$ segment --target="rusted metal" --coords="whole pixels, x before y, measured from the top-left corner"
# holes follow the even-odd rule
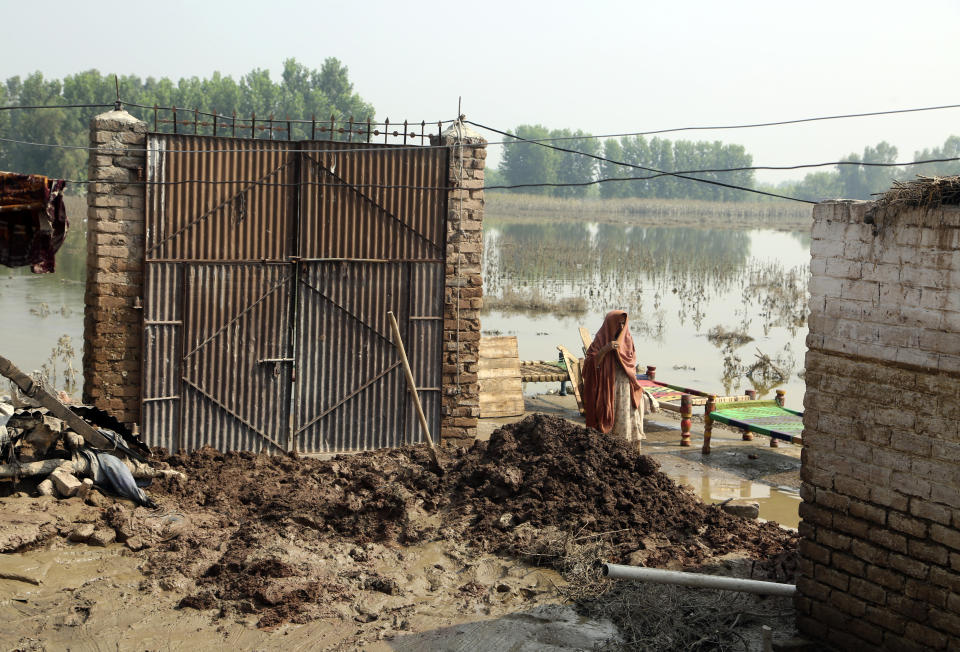
[[[416,149],[385,148],[373,150],[348,143],[317,143],[315,152],[304,152],[301,173],[301,210],[318,218],[301,221],[299,255],[304,258],[397,259],[437,260],[444,258],[445,221],[445,191],[438,189],[444,187],[447,159],[447,150],[430,148]],[[368,187],[371,178],[386,186],[413,186],[389,188]],[[303,143],[302,149],[312,149],[311,144]]]
[[[204,136],[150,134],[148,144],[146,294],[142,420],[148,442],[175,450],[211,445],[219,449],[317,452],[360,450],[420,441],[422,430],[405,393],[405,382],[389,332],[387,311],[396,313],[430,431],[439,430],[445,241],[445,198],[446,150],[371,147],[358,143],[248,139],[227,141]]]
[[[290,374],[274,374],[272,366],[260,364],[260,360],[286,357],[288,341],[289,295],[292,279],[292,266],[266,266],[253,263],[237,265],[191,265],[187,270],[184,340],[186,351],[183,358],[181,376],[184,387],[182,426],[183,445],[188,451],[207,444],[222,450],[287,451]]]
[[[141,423],[142,432],[149,433],[148,444],[155,446],[161,446],[171,451],[179,449],[181,395],[180,371],[183,349],[182,343],[183,321],[183,270],[178,263],[148,263],[146,268],[144,313]]]
[[[248,140],[246,151],[215,151],[224,149],[222,139],[202,136],[167,137],[162,135],[151,135],[148,142],[148,150],[167,150],[150,156],[150,180],[156,182],[147,207],[146,253],[148,259],[196,260],[235,260],[286,261],[294,252],[294,221],[293,208],[296,198],[293,156],[285,151],[289,146],[283,141]],[[202,183],[210,180],[228,183]],[[279,189],[272,184],[284,184]]]

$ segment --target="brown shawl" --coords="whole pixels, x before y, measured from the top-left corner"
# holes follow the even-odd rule
[[[586,353],[583,372],[583,400],[586,416],[586,425],[607,433],[613,428],[616,375],[616,369],[619,365],[625,372],[631,384],[633,408],[639,407],[642,396],[642,389],[636,377],[636,356],[634,344],[629,328],[627,312],[616,310],[607,314],[601,328],[596,334],[592,343]],[[619,343],[619,349],[609,351],[601,357],[601,349],[614,340]],[[620,320],[624,320],[624,327],[620,328]]]

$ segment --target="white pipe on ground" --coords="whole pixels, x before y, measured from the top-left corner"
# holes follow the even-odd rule
[[[708,575],[697,573],[682,572],[614,564],[603,564],[603,575],[616,579],[626,579],[665,584],[671,584],[701,588],[707,588],[788,597],[795,596],[796,587],[790,584]]]

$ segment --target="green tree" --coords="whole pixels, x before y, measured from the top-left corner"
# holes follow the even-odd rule
[[[551,183],[556,183],[556,167],[557,151],[536,144],[514,140],[504,145],[504,152],[500,167],[509,185]],[[549,138],[550,131],[542,125],[519,125],[514,132],[521,139],[534,140]],[[515,192],[531,194],[552,194],[549,187],[518,188]]]
[[[580,153],[561,152],[557,151],[554,158],[555,178],[558,183],[580,184],[592,182],[597,178],[598,161],[591,157],[599,154],[600,146],[599,142],[588,134],[580,130],[573,132],[568,129],[550,131],[550,138],[570,138],[570,140],[555,141],[555,145]],[[554,188],[554,195],[560,197],[584,197],[588,190],[589,186],[580,185]]]
[[[182,108],[177,117],[182,121],[193,109],[230,116],[235,112],[245,120],[255,111],[259,119],[309,118],[314,115],[324,125],[334,114],[339,122],[352,117],[361,122],[374,116],[374,108],[359,96],[349,79],[348,70],[337,58],[327,58],[319,70],[309,69],[293,59],[286,59],[281,81],[275,83],[267,70],[256,69],[237,79],[214,72],[209,78],[189,77],[175,82],[167,78],[124,76],[118,80],[122,99],[128,103]],[[39,71],[25,78],[11,77],[3,85],[0,100],[5,105],[110,104],[116,100],[116,83],[113,76],[93,69],[55,80],[46,80]],[[44,110],[0,111],[0,136],[28,141],[77,146],[87,146],[89,121],[100,109],[48,109]],[[42,148],[0,142],[0,163],[4,169],[77,179],[85,178],[87,152],[82,149]],[[153,110],[129,106],[128,111],[153,125]],[[309,124],[295,126],[292,137],[301,139],[310,136]],[[349,134],[337,134],[338,138],[348,138]]]
[[[600,177],[606,179],[633,176],[631,169],[611,163],[610,161],[623,161],[625,156],[623,148],[619,140],[611,138],[604,142],[604,156],[607,160],[600,163]],[[602,198],[615,198],[627,196],[627,182],[609,181],[600,184],[599,192]]]

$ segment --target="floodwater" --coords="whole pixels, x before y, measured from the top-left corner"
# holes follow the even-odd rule
[[[70,394],[78,394],[81,385],[85,272],[85,245],[83,231],[69,232],[67,241],[56,257],[56,273],[35,275],[26,268],[11,269],[0,266],[0,354],[9,359],[27,374],[38,370],[58,389],[67,389]],[[0,395],[6,393],[6,383],[1,383]]]
[[[802,374],[805,353],[809,234],[764,230],[747,231],[624,226],[601,224],[526,224],[489,222],[485,227],[484,288],[486,309],[481,318],[484,334],[517,335],[520,359],[556,360],[558,343],[579,354],[582,350],[577,328],[582,325],[595,334],[608,310],[627,310],[640,364],[657,366],[657,380],[720,394],[743,394],[746,389],[757,389],[759,397],[772,397],[775,389],[785,389],[787,407],[802,409],[804,386]],[[715,327],[748,333],[754,340],[736,347],[711,343],[706,334]],[[747,377],[759,351],[770,357],[786,378],[763,377],[759,370]],[[529,383],[524,390],[529,394],[554,389],[557,384]],[[524,307],[538,302],[561,307],[536,312]],[[510,297],[516,306],[505,307],[501,299]]]
[[[691,459],[669,454],[660,454],[655,457],[661,465],[661,469],[677,483],[688,487],[698,494],[705,503],[720,503],[729,499],[750,501],[758,503],[761,518],[774,521],[786,527],[797,528],[799,523],[799,515],[798,510],[801,500],[797,489],[785,486],[772,486],[766,483],[756,482],[737,474],[701,464]]]

